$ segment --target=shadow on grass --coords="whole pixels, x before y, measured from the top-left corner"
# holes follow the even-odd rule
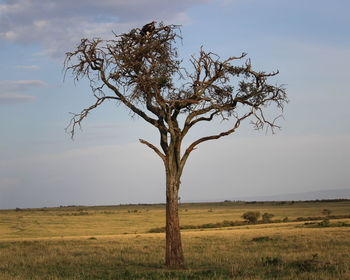
[[[329,262],[322,261],[318,259],[318,254],[314,254],[311,258],[295,260],[296,261],[285,261],[280,257],[263,257],[261,262],[262,266],[266,268],[265,275],[266,279],[278,279],[283,277],[281,276],[295,275],[299,275],[305,273],[313,273],[319,275],[323,275],[336,276],[342,269],[336,265]]]

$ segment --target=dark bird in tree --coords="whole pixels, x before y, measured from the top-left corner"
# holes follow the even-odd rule
[[[123,105],[146,122],[153,126],[159,134],[160,145],[156,146],[146,140],[140,139],[141,143],[146,145],[158,155],[164,164],[166,176],[166,231],[165,262],[168,267],[184,267],[184,258],[182,246],[178,210],[180,181],[183,170],[189,156],[201,143],[225,137],[235,132],[243,121],[250,120],[256,129],[271,128],[279,128],[271,110],[273,104],[280,112],[288,100],[284,87],[275,83],[274,78],[279,72],[254,71],[249,59],[244,63],[246,54],[222,58],[217,54],[200,49],[199,54],[191,57],[188,69],[184,69],[178,56],[176,39],[180,38],[178,26],[161,24],[155,30],[154,21],[140,30],[132,29],[129,33],[117,35],[114,40],[90,39],[83,39],[73,52],[68,53],[65,62],[65,71],[71,71],[76,80],[83,78],[88,79],[96,101],[72,117],[68,130],[73,137],[76,130],[91,111],[109,100]],[[229,128],[218,128],[215,134],[201,136],[185,148],[184,138],[192,128],[202,124],[208,124],[217,119],[227,121]],[[152,34],[152,40],[146,40],[141,44],[137,44],[141,35]],[[271,167],[271,177],[277,172]]]
[[[152,21],[152,22],[147,24],[143,26],[140,32],[141,35],[144,36],[146,35],[147,36],[151,34],[155,29],[155,25],[156,21]]]

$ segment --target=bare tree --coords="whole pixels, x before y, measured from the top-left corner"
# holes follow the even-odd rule
[[[179,224],[178,207],[178,195],[181,175],[189,155],[200,143],[229,135],[236,131],[243,120],[250,119],[256,129],[271,128],[278,128],[274,119],[268,119],[264,113],[269,105],[276,105],[280,112],[287,101],[284,87],[267,83],[268,78],[275,76],[279,72],[269,73],[253,70],[249,59],[245,59],[246,54],[222,59],[217,54],[200,49],[199,55],[190,57],[191,69],[183,69],[177,52],[176,43],[181,39],[179,26],[160,24],[150,35],[142,36],[139,29],[133,29],[129,33],[117,35],[112,40],[92,39],[83,39],[74,51],[66,54],[65,71],[70,71],[76,81],[86,77],[90,83],[96,102],[73,116],[67,128],[73,138],[77,128],[92,110],[109,100],[124,104],[130,111],[155,127],[160,134],[160,148],[143,139],[139,141],[152,149],[163,161],[166,172],[166,249],[165,264],[170,267],[180,267],[184,265],[184,261]],[[200,123],[208,123],[217,118],[230,121],[232,124],[230,129],[199,138],[181,152],[182,142],[185,136],[191,128]],[[241,65],[233,65],[239,61]]]

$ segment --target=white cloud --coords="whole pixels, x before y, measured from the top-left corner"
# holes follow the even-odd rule
[[[78,42],[81,37],[88,36],[96,36],[101,37],[110,36],[112,30],[118,33],[126,31],[132,27],[140,27],[148,21],[154,20],[177,24],[186,24],[191,22],[185,12],[189,8],[193,6],[208,1],[206,0],[187,0],[174,1],[152,0],[148,1],[138,0],[131,1],[123,0],[112,1],[108,0],[95,1],[89,0],[77,0],[73,1],[63,0],[58,1],[24,0],[3,0],[0,5],[0,38],[11,41],[24,44],[33,43],[40,43],[44,48],[44,53],[53,56],[62,56],[68,51]]]

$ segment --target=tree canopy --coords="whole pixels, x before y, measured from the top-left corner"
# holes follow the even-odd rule
[[[251,117],[256,130],[268,127],[272,129],[280,127],[275,122],[280,115],[272,119],[266,119],[264,109],[268,106],[275,105],[282,110],[284,105],[288,100],[283,86],[268,84],[268,78],[277,75],[278,71],[270,73],[253,70],[250,59],[245,59],[246,53],[222,59],[216,53],[205,51],[202,46],[198,56],[192,56],[190,61],[192,69],[182,69],[175,42],[181,38],[178,31],[179,27],[175,25],[160,25],[151,36],[141,36],[138,28],[132,30],[128,33],[119,35],[115,34],[115,38],[111,40],[93,39],[83,39],[74,52],[67,53],[65,64],[66,71],[70,70],[77,81],[83,78],[88,78],[93,92],[97,102],[74,116],[70,124],[70,134],[74,136],[76,125],[80,125],[89,112],[107,100],[112,100],[123,103],[135,114],[147,121],[161,131],[161,135],[172,134],[178,134],[183,138],[192,126],[200,122],[208,122],[217,117],[224,119],[232,118],[235,122],[231,129],[216,135],[207,136],[199,139],[190,146],[187,152],[191,151],[199,143],[231,134],[239,125],[242,120]],[[185,115],[185,121],[183,126],[179,128],[178,115]],[[168,150],[166,138],[160,143],[164,153]]]

